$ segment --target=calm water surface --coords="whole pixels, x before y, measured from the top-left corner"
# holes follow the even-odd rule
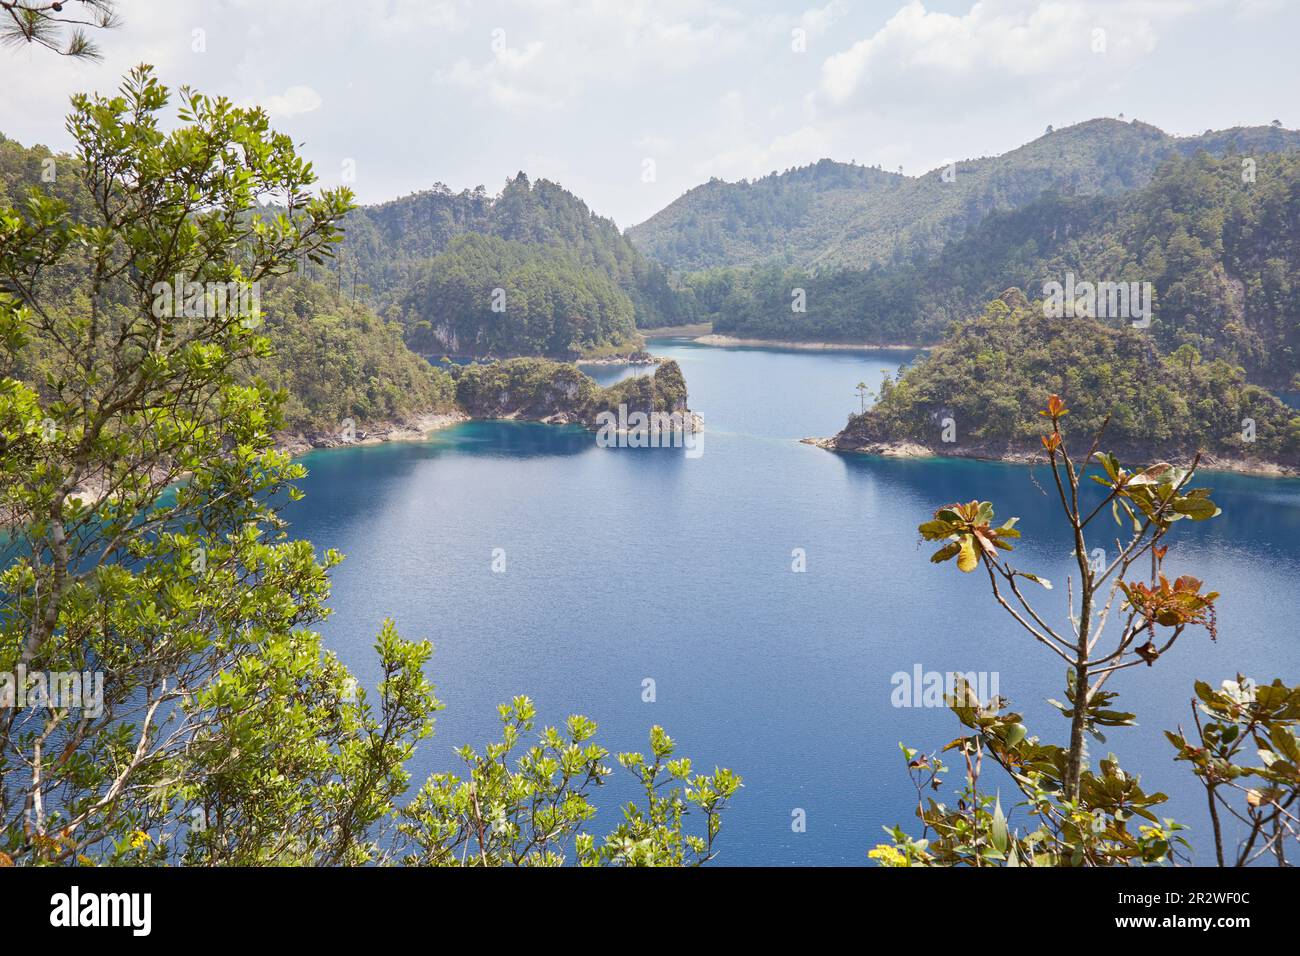
[[[368,685],[378,678],[371,644],[384,616],[393,616],[404,636],[434,641],[430,673],[446,706],[412,766],[417,778],[458,765],[451,748],[496,739],[495,705],[527,692],[547,723],[581,711],[601,724],[600,741],[612,751],[644,748],[649,726],[662,724],[700,768],[731,766],[746,784],[724,822],[719,862],[730,864],[862,864],[887,823],[914,827],[914,795],[897,743],[937,749],[959,733],[947,710],[893,707],[891,674],[914,669],[994,672],[1033,732],[1062,742],[1069,727],[1045,699],[1062,696],[1063,665],[993,606],[980,577],[930,565],[914,529],[937,506],[959,499],[990,499],[1002,516],[1020,515],[1019,564],[1063,583],[1072,560],[1048,496],[1046,469],[964,461],[895,461],[829,453],[797,439],[834,434],[860,402],[853,389],[910,360],[910,353],[821,353],[707,348],[666,340],[651,347],[682,364],[693,407],[708,423],[701,457],[689,459],[676,449],[600,449],[582,429],[477,421],[440,433],[432,441],[313,453],[307,459],[306,500],[288,507],[294,533],[348,555],[334,575],[333,615],[323,628],[329,643]],[[1153,667],[1123,671],[1107,684],[1139,715],[1140,727],[1114,731],[1093,755],[1111,750],[1151,788],[1170,793],[1169,814],[1192,826],[1191,839],[1208,849],[1204,798],[1160,732],[1190,720],[1191,684],[1197,676],[1216,683],[1240,671],[1257,679],[1299,679],[1300,482],[1208,475],[1226,515],[1204,525],[1178,529],[1176,572],[1200,575],[1221,592],[1219,640],[1191,633]],[[597,792],[602,824],[612,825],[629,789],[622,783]],[[506,550],[506,573],[491,573],[495,548]],[[795,548],[806,551],[806,573],[790,571]],[[791,831],[794,809],[806,811],[807,832]],[[600,368],[605,382],[641,370]],[[656,702],[642,702],[644,679],[655,680]],[[1043,604],[1055,611],[1065,599],[1062,585]]]

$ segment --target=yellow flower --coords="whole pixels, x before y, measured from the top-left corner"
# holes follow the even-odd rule
[[[868,853],[869,858],[876,860],[883,866],[904,867],[908,865],[906,856],[895,846],[884,844],[880,844]]]

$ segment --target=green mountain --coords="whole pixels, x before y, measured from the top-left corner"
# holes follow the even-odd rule
[[[273,355],[250,366],[249,373],[286,392],[285,416],[288,429],[294,432],[337,432],[345,420],[351,419],[360,426],[381,422],[401,422],[432,411],[451,411],[456,407],[452,377],[406,347],[399,326],[379,318],[366,306],[345,300],[331,285],[291,275],[268,285],[262,296],[264,331],[273,344]]]
[[[455,193],[443,186],[379,205],[359,208],[348,217],[336,282],[346,290],[355,279],[381,311],[403,321],[413,347],[474,357],[489,354],[567,355],[571,343],[583,350],[629,344],[625,313],[635,325],[646,328],[690,322],[689,299],[669,286],[666,270],[642,255],[609,219],[594,215],[580,199],[548,180],[531,181],[521,172],[493,199],[481,188]],[[529,273],[528,285],[549,292],[528,297],[528,313],[513,317],[510,294],[506,296],[505,312],[483,313],[492,303],[481,294],[520,282],[520,270]],[[579,274],[582,293],[576,303],[561,293]],[[503,337],[499,324],[517,320],[520,327]],[[478,270],[468,284],[463,279],[469,270]],[[490,242],[465,242],[473,234]],[[474,318],[463,314],[468,305]]]
[[[536,355],[569,358],[606,351],[639,352],[642,343],[636,332],[633,301],[605,272],[584,266],[571,251],[559,245],[538,245],[469,232],[452,240],[446,250],[415,269],[412,278],[389,311],[404,327],[409,346],[426,354],[483,357],[502,357]]]
[[[1104,445],[1129,458],[1163,457],[1183,462],[1198,448],[1210,454],[1211,462],[1247,468],[1268,465],[1300,466],[1300,416],[1261,388],[1247,383],[1241,369],[1221,360],[1205,361],[1189,351],[1162,357],[1144,332],[1090,318],[1048,318],[1014,288],[987,305],[982,314],[958,327],[925,358],[882,385],[878,403],[863,414],[851,416],[846,428],[827,444],[837,450],[1030,459],[1041,455],[1042,410],[1050,394],[1060,394],[1070,409],[1071,433],[1085,443],[1109,416]]]
[[[626,231],[636,247],[672,270],[687,272],[723,266],[749,266],[766,262],[807,265],[867,207],[887,208],[908,186],[909,180],[901,174],[823,159],[817,163],[748,182],[729,183],[717,178],[694,188],[644,222]]]
[[[736,336],[890,343],[935,342],[950,324],[979,311],[983,303],[1010,285],[1037,293],[1050,281],[1150,283],[1153,313],[1149,333],[1164,354],[1189,345],[1208,359],[1221,358],[1246,368],[1256,379],[1282,386],[1300,370],[1300,288],[1293,277],[1300,257],[1300,153],[1170,157],[1146,187],[1110,198],[1048,194],[1017,210],[994,213],[928,261],[856,270],[805,271],[773,268],[692,276],[701,308],[712,317],[715,331]],[[805,289],[807,312],[792,313],[790,305],[792,288]]]
[[[1011,210],[1031,202],[1048,190],[1077,195],[1113,196],[1148,184],[1160,164],[1173,155],[1276,152],[1300,146],[1300,133],[1273,127],[1246,127],[1176,138],[1144,123],[1096,119],[1050,132],[1006,154],[957,162],[949,177],[945,167],[914,178],[827,160],[750,182],[728,183],[716,180],[691,190],[647,221],[627,231],[636,246],[669,269],[686,272],[719,267],[744,267],[773,264],[819,270],[895,262],[932,254],[992,212]]]

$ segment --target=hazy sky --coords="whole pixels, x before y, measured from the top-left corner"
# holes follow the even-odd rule
[[[351,159],[360,200],[378,202],[444,182],[456,189],[483,184],[493,193],[517,170],[556,180],[624,227],[640,221],[708,177],[750,178],[826,157],[918,173],[956,159],[1005,152],[1055,126],[1122,112],[1178,134],[1279,119],[1290,128],[1300,125],[1299,0],[808,0],[804,4],[757,0],[215,0],[121,0],[122,28],[102,36],[103,62],[78,64],[43,51],[0,49],[0,131],[22,142],[68,147],[62,120],[72,91],[114,89],[126,67],[144,61],[156,65],[164,82],[267,106],[277,127],[295,137],[327,186],[337,184]]]

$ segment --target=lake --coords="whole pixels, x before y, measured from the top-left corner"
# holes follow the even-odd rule
[[[603,449],[582,429],[509,422],[472,422],[436,434],[431,440],[311,453],[305,500],[287,507],[293,533],[348,556],[334,574],[333,615],[322,627],[328,643],[368,687],[378,679],[371,644],[384,616],[394,617],[403,635],[436,644],[429,672],[446,707],[412,763],[416,786],[430,772],[458,767],[451,748],[496,739],[496,705],[526,692],[549,724],[580,711],[600,723],[599,742],[614,752],[645,748],[650,725],[663,725],[698,767],[730,766],[745,779],[719,837],[719,864],[864,864],[884,825],[899,823],[916,833],[915,794],[897,744],[937,750],[961,729],[946,708],[894,707],[892,674],[921,670],[986,672],[1024,715],[1031,732],[1064,744],[1069,724],[1045,699],[1063,697],[1064,666],[994,605],[984,577],[930,564],[915,529],[937,507],[959,499],[991,499],[1000,517],[1021,516],[1018,565],[1059,582],[1040,604],[1061,620],[1071,548],[1048,494],[1048,469],[959,460],[894,460],[834,454],[797,440],[833,434],[859,406],[858,381],[874,387],[912,354],[718,349],[670,340],[651,342],[652,352],[678,360],[706,429],[699,458],[678,449]],[[1141,726],[1113,731],[1092,755],[1116,752],[1126,769],[1172,797],[1163,813],[1189,825],[1201,861],[1212,855],[1203,792],[1160,732],[1191,721],[1192,681],[1232,677],[1300,679],[1295,623],[1300,615],[1300,482],[1207,474],[1224,516],[1174,533],[1169,570],[1201,576],[1220,592],[1218,641],[1192,631],[1153,666],[1122,671],[1108,683]],[[616,801],[630,797],[626,772],[616,767],[617,784],[595,792],[602,810],[594,832],[617,821]],[[641,371],[603,366],[596,376],[606,382]],[[494,549],[504,549],[505,573],[492,572]],[[806,832],[792,829],[792,813],[806,816]],[[646,679],[654,680],[654,702],[642,700]],[[794,572],[800,548],[807,570]]]

